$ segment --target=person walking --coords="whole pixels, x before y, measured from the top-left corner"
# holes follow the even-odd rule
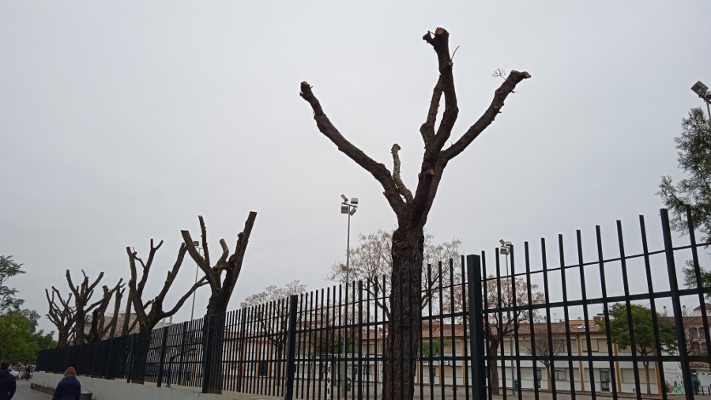
[[[8,400],[12,399],[16,391],[16,383],[15,378],[8,370],[10,367],[10,363],[6,362],[0,362],[0,400]]]
[[[55,390],[52,400],[79,400],[81,393],[81,385],[76,376],[76,371],[74,367],[68,367],[64,373],[64,377],[58,384]]]

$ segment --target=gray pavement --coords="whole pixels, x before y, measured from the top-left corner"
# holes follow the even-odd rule
[[[23,380],[17,380],[17,389],[15,394],[12,400],[49,400],[52,396],[43,393],[32,389],[30,387],[32,380],[31,378],[29,381]]]

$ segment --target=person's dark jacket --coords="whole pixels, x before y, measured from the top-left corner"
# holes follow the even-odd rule
[[[8,370],[0,370],[0,400],[7,400],[11,399],[15,393],[16,389],[16,381],[14,376],[10,374]]]
[[[60,381],[55,390],[52,400],[79,400],[81,393],[81,386],[79,380],[74,376],[70,375],[65,377]]]

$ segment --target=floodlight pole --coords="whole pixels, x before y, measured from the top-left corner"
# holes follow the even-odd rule
[[[353,198],[349,201],[347,197],[342,194],[341,197],[343,200],[341,204],[341,214],[348,214],[347,221],[347,241],[346,264],[346,304],[347,300],[350,270],[349,262],[350,250],[350,234],[351,216],[356,212],[359,202],[357,198]],[[344,325],[344,330],[342,352],[343,352],[341,366],[339,373],[339,379],[341,383],[343,396],[347,396],[347,358],[346,360],[348,331],[347,327],[348,323],[347,318],[347,304],[345,310],[346,319]]]
[[[500,241],[501,245],[500,250],[500,254],[505,255],[506,274],[511,280],[511,291],[510,296],[509,303],[507,307],[507,322],[511,322],[511,313],[510,308],[513,301],[513,297],[515,294],[515,281],[513,277],[509,276],[509,263],[508,259],[511,254],[512,247],[512,243],[509,241],[504,241],[502,238]],[[513,362],[513,343],[511,334],[509,334],[508,337],[509,346],[510,362],[512,385],[512,392],[516,393],[515,392],[515,372]],[[506,389],[506,384],[504,381],[504,392]]]

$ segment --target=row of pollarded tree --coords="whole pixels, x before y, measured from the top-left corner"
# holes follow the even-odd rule
[[[205,222],[202,216],[198,216],[201,230],[201,242],[194,242],[188,230],[181,231],[183,241],[180,246],[176,260],[168,274],[158,295],[146,301],[144,291],[157,252],[163,244],[163,240],[157,243],[151,238],[148,259],[141,258],[133,247],[126,247],[129,263],[130,273],[127,288],[122,279],[112,287],[103,284],[101,297],[93,301],[95,290],[103,278],[103,271],[93,280],[82,270],[83,280],[76,285],[68,269],[65,276],[70,290],[65,297],[56,286],[44,290],[49,306],[48,317],[58,330],[58,347],[83,343],[126,335],[137,330],[141,332],[150,331],[163,319],[174,315],[200,286],[208,285],[211,290],[206,315],[219,315],[225,312],[240,273],[250,234],[256,218],[256,212],[250,212],[232,255],[224,239],[220,239],[221,252],[219,257],[213,264],[208,246]],[[204,274],[180,298],[171,309],[164,308],[164,301],[184,261],[188,253]],[[110,306],[113,311],[113,318],[105,318]],[[203,253],[199,252],[195,243],[200,243]],[[87,331],[86,326],[90,320],[90,326]],[[118,317],[123,306],[123,314]]]

